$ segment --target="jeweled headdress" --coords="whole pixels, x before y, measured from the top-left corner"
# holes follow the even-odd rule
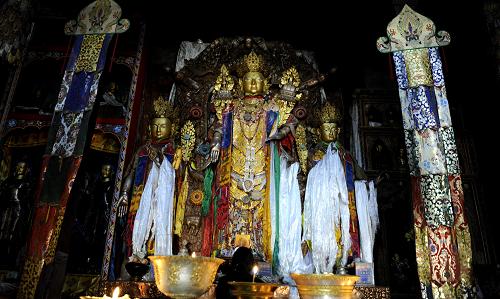
[[[330,103],[331,102],[327,102],[323,107],[320,112],[319,117],[321,122],[324,123],[340,123],[342,120],[342,115],[338,109],[335,105]]]
[[[161,96],[159,96],[158,99],[154,100],[153,105],[153,114],[154,118],[167,118],[171,119],[174,115],[175,111],[169,101],[165,99]]]
[[[266,71],[265,69],[264,60],[262,56],[263,55],[258,55],[252,50],[248,55],[244,55],[243,59],[242,59],[237,67],[237,72],[239,77],[242,78],[245,73],[250,72],[258,72],[263,73],[264,77],[265,76],[264,72]]]
[[[245,56],[244,60],[247,67],[249,71],[256,71],[256,72],[260,71],[260,70],[262,66],[262,57],[258,55],[253,51],[250,54],[246,55]]]

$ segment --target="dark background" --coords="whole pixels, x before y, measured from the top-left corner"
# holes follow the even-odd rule
[[[326,72],[334,66],[338,71],[325,82],[325,89],[341,89],[344,96],[344,107],[349,107],[355,88],[383,88],[397,90],[397,83],[392,78],[390,55],[379,53],[376,48],[376,38],[385,35],[386,26],[399,12],[405,1],[395,0],[360,1],[264,1],[260,0],[223,2],[217,1],[204,1],[199,3],[192,1],[123,1],[116,1],[123,7],[122,17],[127,18],[132,22],[128,32],[120,35],[117,50],[124,52],[136,49],[139,24],[146,23],[146,52],[151,62],[174,68],[178,46],[183,40],[210,42],[219,37],[254,36],[262,37],[266,40],[279,40],[288,42],[297,49],[303,49],[315,52],[320,71]],[[408,2],[414,10],[430,18],[435,22],[437,30],[447,30],[451,36],[451,44],[442,49],[443,66],[455,131],[459,134],[470,135],[480,183],[480,205],[484,213],[482,221],[490,241],[490,262],[499,269],[500,243],[497,231],[500,227],[496,218],[500,207],[499,198],[494,187],[496,173],[498,168],[496,142],[497,102],[499,98],[499,80],[495,79],[497,63],[495,56],[492,34],[488,29],[484,11],[484,1],[416,0]],[[51,49],[66,51],[71,39],[63,34],[64,24],[70,19],[75,19],[81,9],[91,2],[84,0],[49,0],[36,3],[35,29],[30,48]],[[152,74],[148,80],[155,81]]]

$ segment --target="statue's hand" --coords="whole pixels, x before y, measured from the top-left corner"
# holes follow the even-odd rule
[[[284,126],[277,131],[276,133],[269,137],[268,137],[266,141],[281,140],[287,136],[291,131],[292,133],[292,129],[291,127],[287,125],[288,126]]]
[[[124,193],[120,196],[118,206],[118,217],[124,217],[127,212],[128,206],[128,194]]]
[[[215,163],[219,157],[220,151],[220,144],[218,143],[212,147],[210,156],[211,160],[211,162]]]
[[[284,138],[284,134],[280,131],[277,132],[271,136],[266,139],[266,141],[273,141],[280,140]]]

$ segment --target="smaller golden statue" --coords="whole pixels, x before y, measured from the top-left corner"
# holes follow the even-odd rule
[[[136,232],[136,225],[147,222],[144,217],[155,214],[159,203],[151,205],[152,212],[148,213],[140,212],[145,196],[148,203],[152,201],[173,200],[175,180],[175,171],[172,165],[175,152],[175,146],[172,134],[175,130],[178,113],[167,100],[160,97],[153,102],[153,116],[150,121],[149,131],[151,137],[135,152],[134,159],[125,172],[125,179],[121,188],[119,210],[119,217],[127,216],[127,224],[125,228],[125,238],[122,245],[131,262],[146,262],[145,257],[157,250],[158,245],[154,236],[145,236]],[[160,250],[166,252],[171,252],[171,242],[165,247]],[[155,216],[153,222],[165,221]],[[144,232],[151,228],[146,227]],[[158,223],[155,225],[167,225]],[[153,180],[148,184],[148,180]]]

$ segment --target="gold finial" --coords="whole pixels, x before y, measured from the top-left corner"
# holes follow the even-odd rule
[[[293,66],[282,73],[282,76],[280,81],[281,95],[285,100],[290,101],[300,100],[303,93],[297,93],[297,89],[301,82],[299,74],[295,66]]]
[[[299,74],[295,66],[292,67],[284,71],[281,78],[280,83],[281,86],[289,85],[298,88],[301,82]]]
[[[187,121],[181,130],[181,142],[182,156],[182,160],[186,162],[190,160],[192,155],[192,152],[194,149],[195,144],[196,140],[196,134],[194,126],[192,122],[191,121]]]
[[[220,71],[220,75],[217,78],[215,83],[214,88],[217,91],[230,91],[232,90],[234,86],[234,82],[233,78],[229,75],[229,72],[226,66],[226,65],[223,64]]]
[[[259,55],[258,55],[252,50],[250,54],[246,55],[245,54],[244,61],[248,69],[248,71],[255,72],[259,72],[261,69],[263,63],[262,61],[262,57]]]
[[[161,96],[159,96],[158,99],[154,100],[153,104],[154,116],[156,118],[170,118],[174,115],[174,110],[171,104]]]
[[[328,102],[323,107],[320,113],[320,121],[323,123],[340,123],[342,119],[342,116],[340,112],[335,105]]]

